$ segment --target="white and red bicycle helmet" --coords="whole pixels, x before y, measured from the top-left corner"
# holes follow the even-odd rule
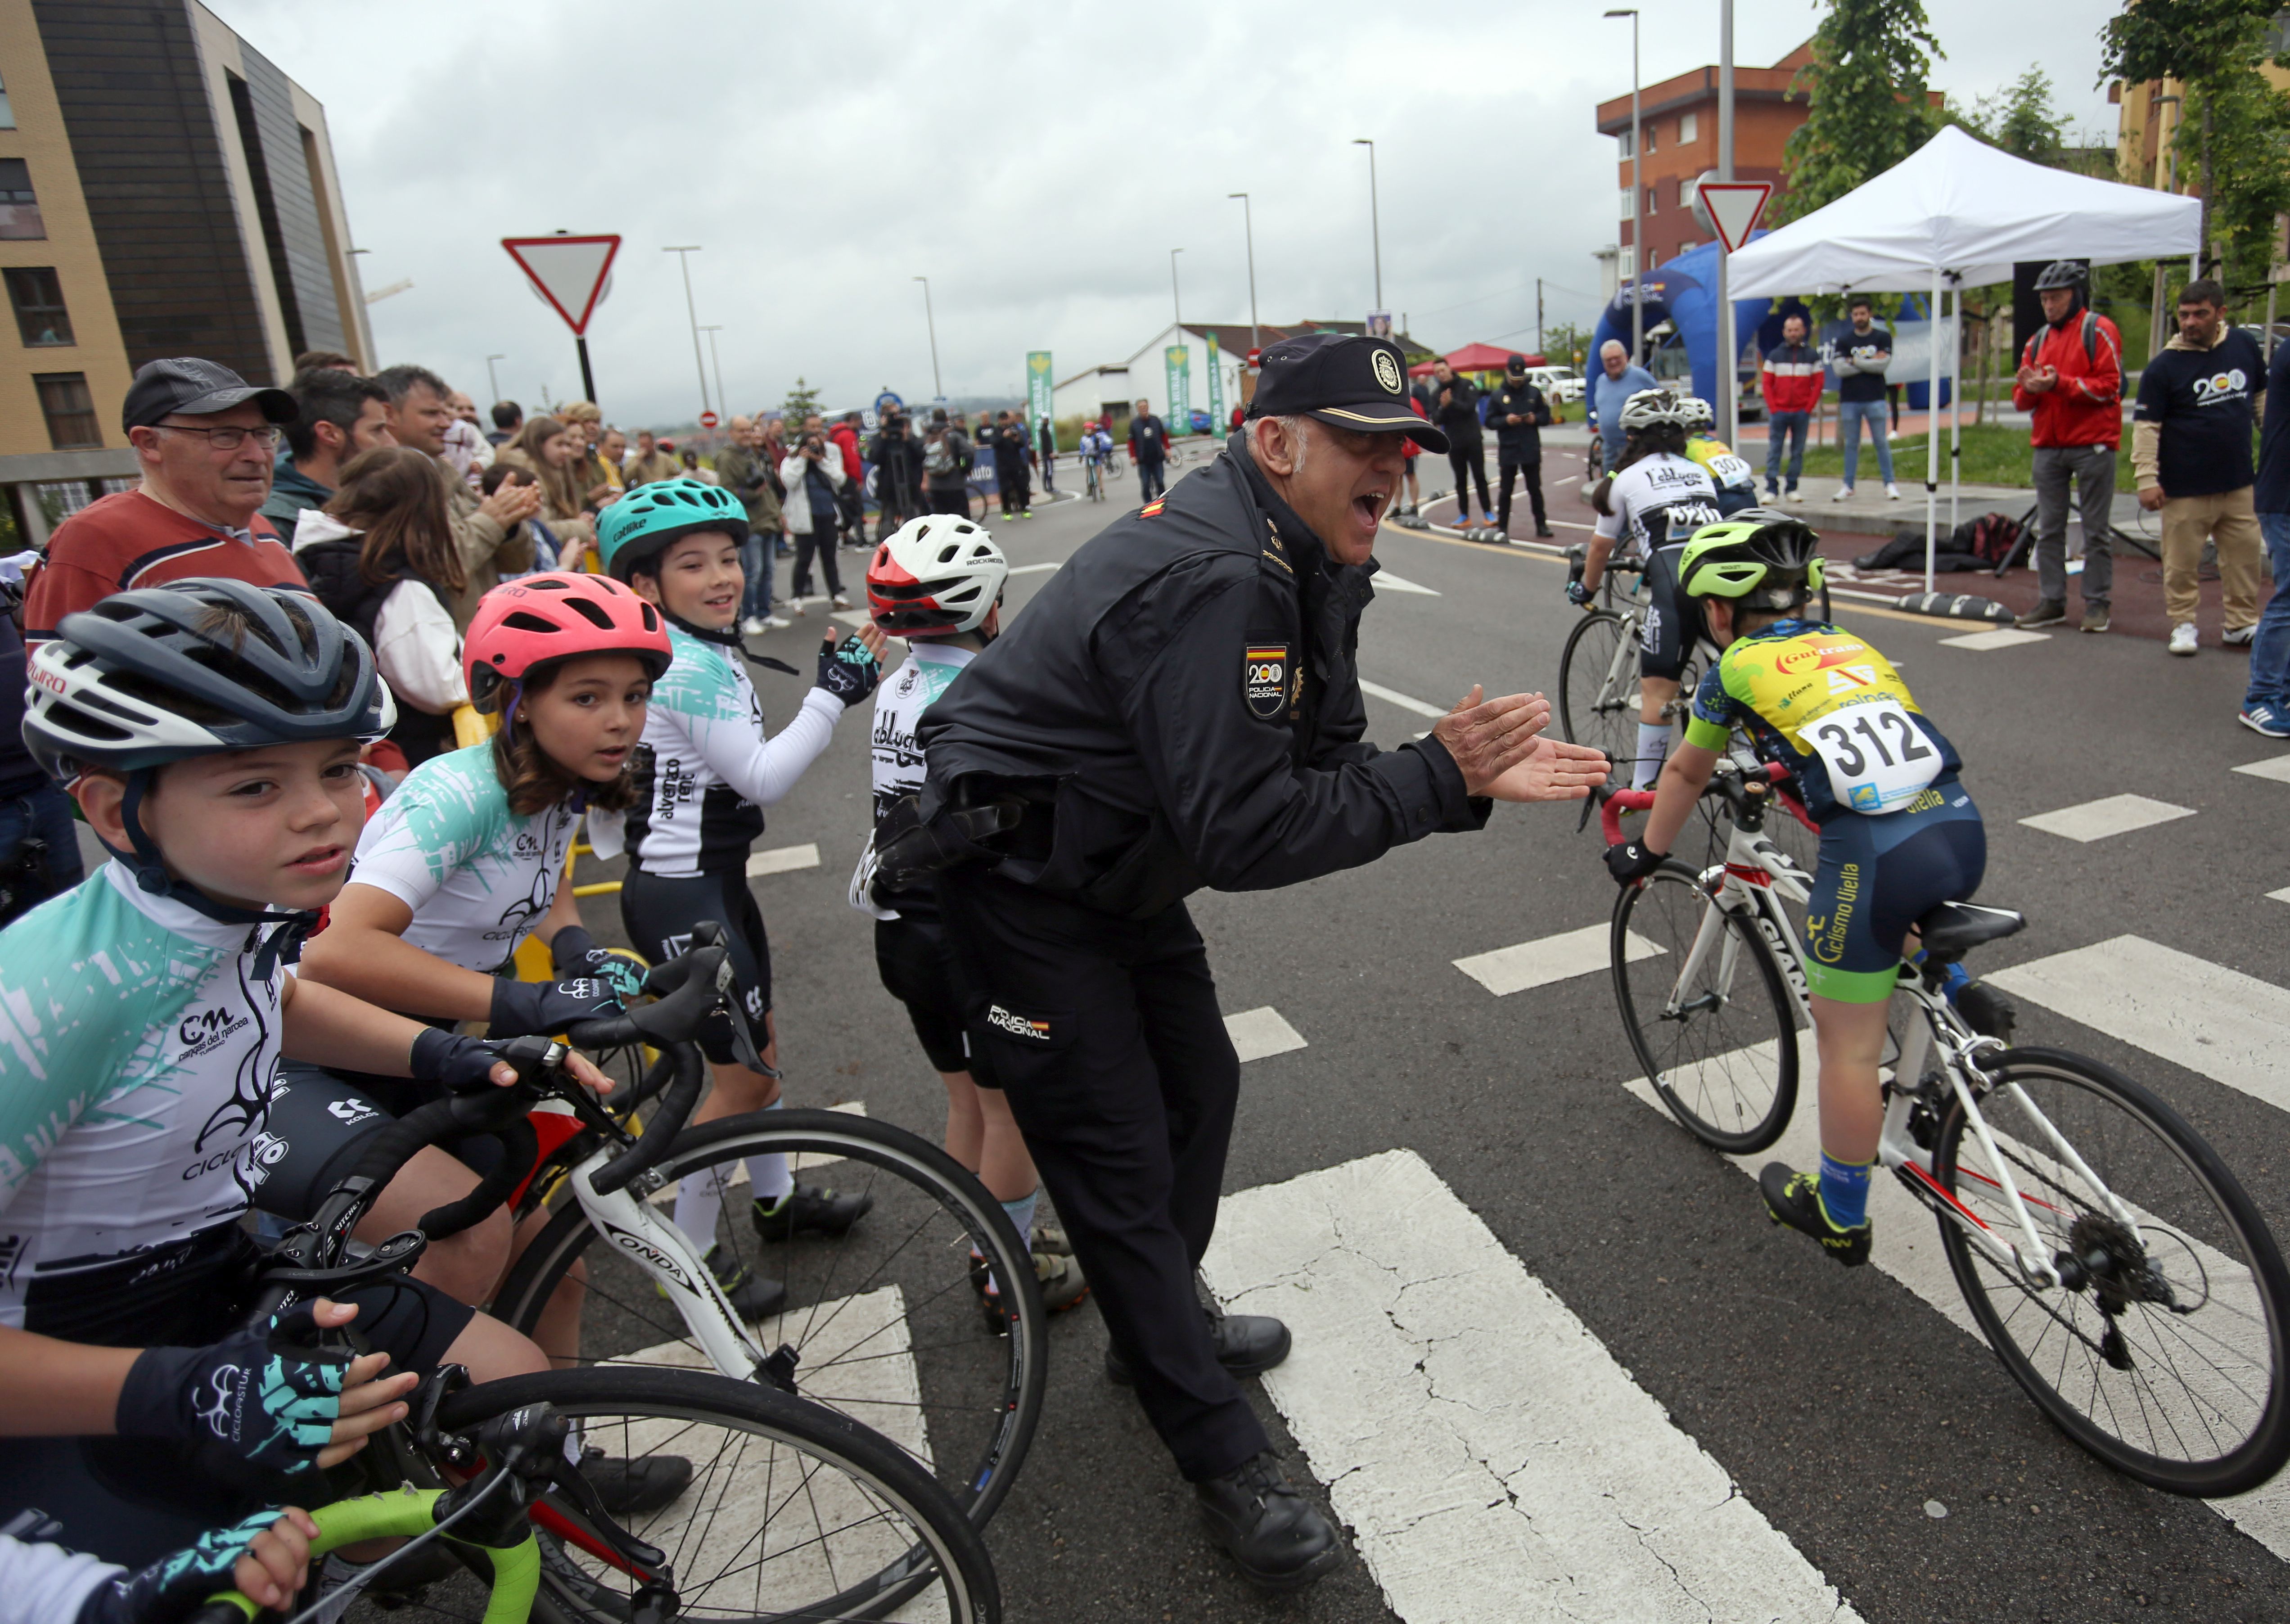
[[[480,712],[496,709],[507,688],[524,682],[538,666],[587,654],[627,653],[640,660],[655,680],[673,659],[667,628],[657,609],[617,580],[587,573],[559,572],[519,577],[493,588],[480,599],[463,642],[471,702]]]
[[[865,578],[874,622],[885,632],[900,636],[957,634],[978,629],[1000,601],[1009,569],[1004,554],[987,531],[964,516],[937,514],[911,519],[877,548]]]

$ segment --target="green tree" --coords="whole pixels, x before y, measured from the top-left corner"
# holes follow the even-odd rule
[[[2067,147],[2064,120],[2052,102],[2053,84],[2038,67],[2032,65],[2018,80],[1992,96],[1979,98],[1970,113],[1951,113],[1958,123],[1990,144],[2023,159],[2055,167],[2064,164]]]
[[[2204,256],[2234,284],[2262,284],[2274,257],[2274,220],[2290,204],[2290,98],[2269,84],[2261,68],[2270,60],[2283,62],[2271,31],[2277,0],[2134,0],[2103,28],[2102,73],[2134,83],[2170,78],[2182,83],[2186,100],[2174,143],[2182,176],[2191,172],[2203,204]]]
[[[1937,124],[1926,84],[1932,59],[1944,56],[1931,31],[1922,0],[1830,0],[1813,42],[1813,61],[1799,72],[1790,89],[1811,101],[1806,120],[1790,138],[1783,155],[1789,188],[1776,204],[1783,220],[1798,218],[1833,201],[1910,156],[1929,138]]]
[[[820,397],[817,390],[808,386],[803,376],[798,375],[781,410],[789,427],[799,427],[805,418],[820,412]]]

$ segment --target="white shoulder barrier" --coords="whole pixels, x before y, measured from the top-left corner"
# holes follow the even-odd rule
[[[1926,593],[1908,595],[1899,599],[1895,607],[1903,612],[1936,617],[1982,620],[2006,625],[2016,623],[2016,614],[2006,606],[1992,600],[1974,595]]]

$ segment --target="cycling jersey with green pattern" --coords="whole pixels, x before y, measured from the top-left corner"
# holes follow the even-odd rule
[[[1949,740],[1923,715],[1892,663],[1866,642],[1830,623],[1789,619],[1734,641],[1704,676],[1694,697],[1685,742],[1722,754],[1736,725],[1747,732],[1760,759],[1785,765],[1798,778],[1807,811],[1818,823],[1856,809],[1832,790],[1830,773],[1821,755],[1806,744],[1800,731],[1851,707],[1889,701],[1909,716],[1900,727],[1914,726],[1923,738],[1881,739],[1870,747],[1914,753],[1929,747],[1940,755],[1934,782],[1959,772],[1961,760]]]

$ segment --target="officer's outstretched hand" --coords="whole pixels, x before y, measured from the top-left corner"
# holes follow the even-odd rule
[[[1533,740],[1530,756],[1507,771],[1483,792],[1496,800],[1521,803],[1581,800],[1608,778],[1612,767],[1606,757],[1597,749],[1541,736]]]
[[[1469,794],[1518,802],[1581,799],[1607,777],[1606,759],[1596,750],[1541,737],[1549,720],[1549,704],[1541,694],[1517,694],[1484,700],[1482,687],[1477,687],[1431,730],[1458,763]]]

